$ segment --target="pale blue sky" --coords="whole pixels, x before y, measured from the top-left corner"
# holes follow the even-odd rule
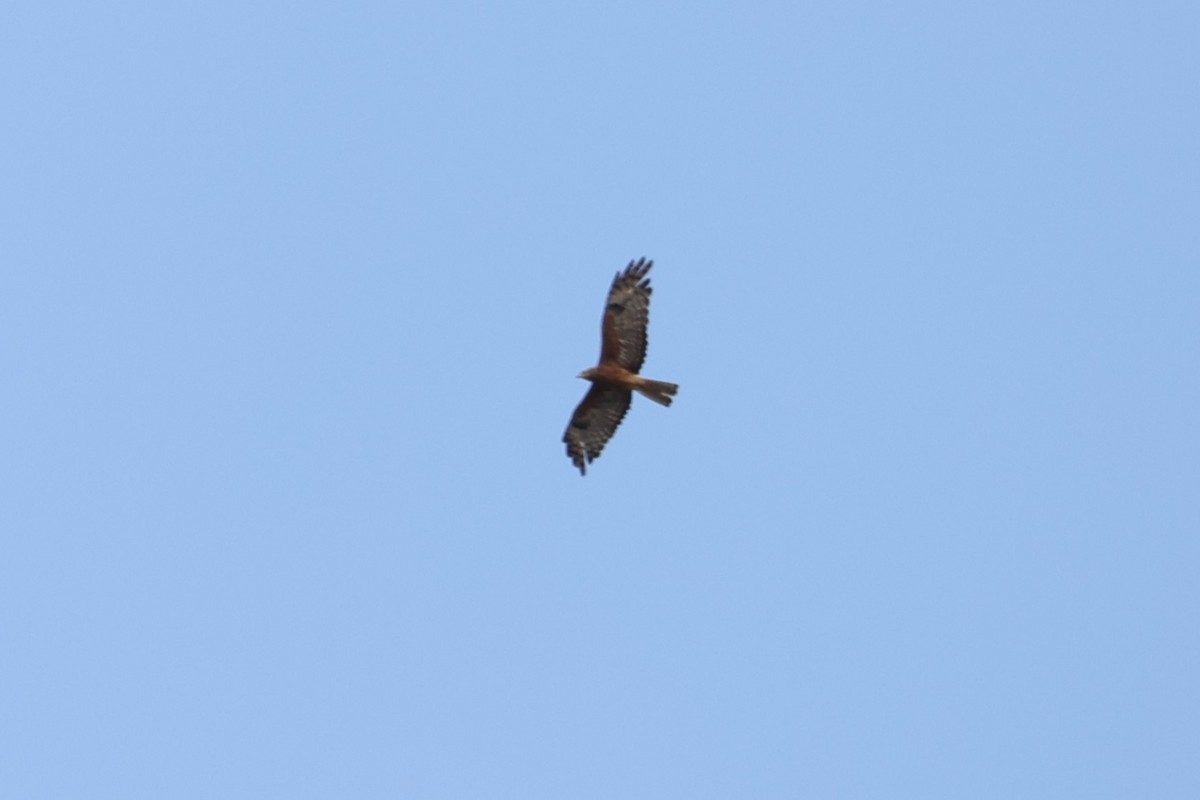
[[[1,13],[0,350],[6,382],[0,460],[0,796],[15,798],[998,798],[1192,798],[1200,796],[1200,12],[1193,3],[95,3],[10,2]],[[682,384],[670,410],[640,400],[586,479],[570,466],[559,439],[599,348],[599,314],[612,273],[640,255],[656,259],[647,375]]]

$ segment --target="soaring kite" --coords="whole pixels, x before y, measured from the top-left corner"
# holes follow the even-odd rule
[[[582,475],[586,475],[586,465],[597,458],[627,413],[634,390],[660,405],[670,406],[679,386],[673,383],[647,379],[637,375],[644,361],[647,345],[648,312],[651,290],[647,274],[653,263],[643,258],[629,263],[624,272],[618,272],[610,288],[602,322],[602,347],[598,366],[583,371],[577,377],[592,381],[592,386],[575,410],[563,437],[568,455]]]

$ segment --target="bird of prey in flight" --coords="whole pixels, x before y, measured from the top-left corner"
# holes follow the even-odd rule
[[[602,347],[598,365],[583,371],[577,377],[591,381],[592,385],[575,410],[563,437],[567,453],[582,475],[586,475],[586,465],[598,457],[628,411],[634,391],[664,406],[670,406],[678,388],[677,384],[644,378],[638,375],[646,355],[649,301],[652,290],[647,275],[653,263],[643,258],[629,263],[625,270],[617,273],[610,288],[602,320]]]

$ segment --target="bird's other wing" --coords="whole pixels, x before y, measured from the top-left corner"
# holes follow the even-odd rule
[[[614,386],[594,383],[575,410],[563,437],[567,453],[582,475],[586,474],[586,465],[598,457],[606,444],[613,435],[630,407],[631,391]]]

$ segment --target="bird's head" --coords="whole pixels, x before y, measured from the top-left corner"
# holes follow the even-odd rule
[[[586,369],[578,374],[577,378],[589,380],[593,379],[595,372],[595,367]]]

